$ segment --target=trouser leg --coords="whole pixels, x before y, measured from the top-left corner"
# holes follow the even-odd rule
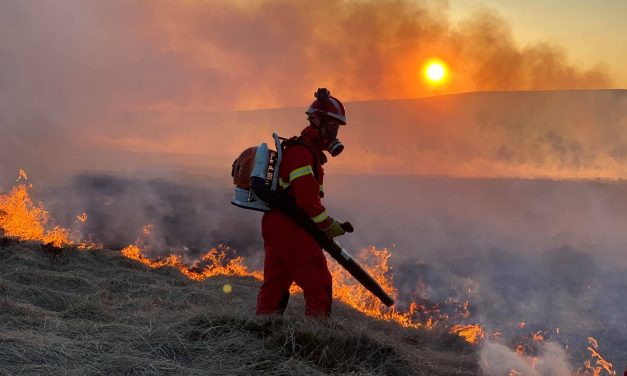
[[[306,262],[298,266],[297,270],[293,271],[293,275],[296,283],[301,287],[304,293],[305,303],[305,315],[310,316],[329,316],[331,312],[332,298],[332,278],[327,266],[325,257],[322,255]]]
[[[289,271],[282,263],[279,258],[267,252],[264,264],[264,281],[257,296],[257,307],[256,311],[257,315],[283,314],[289,300],[289,289],[293,281]]]

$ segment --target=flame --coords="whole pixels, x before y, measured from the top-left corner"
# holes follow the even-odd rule
[[[429,311],[414,302],[410,304],[408,310],[400,312],[393,308],[389,308],[384,305],[335,262],[330,262],[329,267],[334,283],[333,293],[335,299],[343,302],[369,316],[381,320],[394,322],[404,327],[415,328],[430,328],[449,317],[435,310],[422,322],[416,313]],[[200,261],[190,267],[184,263],[179,256],[172,254],[162,259],[154,259],[144,256],[142,246],[145,245],[154,228],[152,225],[146,225],[135,245],[129,245],[121,251],[123,256],[140,262],[152,268],[174,267],[190,279],[199,280],[216,276],[249,276],[263,281],[263,273],[258,271],[249,271],[245,265],[242,257],[227,259],[228,248],[223,246],[211,250],[201,257]],[[393,279],[388,262],[391,253],[386,249],[380,250],[373,247],[363,250],[356,258],[368,273],[387,291],[396,297],[397,292],[393,284]],[[476,343],[479,338],[484,338],[483,329],[478,325],[468,325],[469,329],[460,333],[456,330],[451,332],[459,335],[471,343]],[[462,310],[461,317],[469,317],[468,302],[461,304]],[[295,284],[291,286],[290,293],[302,293],[301,289]],[[478,331],[475,337],[467,333],[472,330]],[[201,269],[200,264],[205,264]]]
[[[50,216],[41,203],[37,206],[32,203],[28,190],[30,185],[19,184],[7,195],[0,196],[0,226],[7,236],[12,236],[24,240],[36,240],[59,247],[73,245],[83,248],[97,248],[97,244],[72,241],[68,230],[59,226],[50,227]],[[438,304],[430,307],[414,302],[404,311],[399,311],[395,308],[388,308],[350,276],[343,268],[334,262],[329,263],[334,282],[334,298],[342,301],[369,316],[382,320],[395,322],[404,327],[417,328],[431,328],[439,323],[447,320],[448,316],[440,311]],[[242,257],[228,257],[229,249],[223,246],[211,249],[191,266],[184,263],[179,255],[171,254],[164,258],[152,259],[144,255],[144,250],[148,248],[150,237],[155,227],[151,225],[146,225],[142,230],[142,234],[135,244],[125,247],[121,252],[123,256],[140,262],[152,268],[174,267],[190,279],[199,280],[215,276],[248,276],[263,280],[262,272],[248,270]],[[380,250],[371,247],[364,250],[356,257],[365,269],[383,288],[396,298],[397,294],[388,262],[391,254],[387,249]],[[460,318],[470,317],[469,302],[460,303]],[[87,214],[83,213],[76,218],[80,222],[86,222]],[[18,180],[27,179],[26,173],[20,169]],[[297,293],[301,290],[294,284],[290,292]],[[461,335],[467,340],[472,337]]]
[[[240,256],[232,258],[228,258],[230,249],[228,247],[222,246],[209,250],[196,261],[191,267],[183,263],[180,256],[173,254],[161,259],[152,259],[143,255],[142,246],[146,245],[149,237],[152,233],[154,229],[154,225],[148,224],[143,227],[141,236],[137,239],[136,244],[128,246],[121,250],[121,254],[126,257],[140,262],[152,268],[173,267],[189,278],[197,281],[216,276],[242,276],[253,277],[257,279],[263,279],[262,273],[254,271],[250,272],[244,263],[244,259]]]
[[[0,195],[0,226],[4,231],[6,236],[15,237],[21,240],[33,240],[51,244],[57,247],[62,247],[73,243],[69,240],[69,231],[63,227],[50,225],[50,216],[42,204],[34,205],[30,197],[28,190],[33,186],[30,185],[20,184],[12,188],[10,194],[4,195]],[[20,178],[27,175],[21,169],[20,171]]]
[[[471,325],[463,325],[459,324],[451,327],[450,332],[458,335],[462,337],[469,343],[474,344],[478,343],[480,339],[484,339],[485,337],[484,331],[482,326],[477,324]]]
[[[616,372],[613,367],[612,363],[608,362],[604,358],[599,352],[599,345],[597,340],[591,336],[587,338],[589,345],[588,350],[591,354],[591,359],[584,362],[584,367],[578,370],[577,376],[600,376],[604,370],[609,376],[616,376]],[[592,365],[594,360],[594,366]]]
[[[417,306],[411,305],[408,311],[403,313],[399,313],[393,308],[388,308],[359,283],[343,268],[338,264],[334,262],[329,262],[329,269],[333,278],[333,292],[334,298],[340,300],[367,315],[379,319],[389,321],[394,321],[405,327],[419,328],[425,324],[411,319]],[[387,249],[377,250],[374,246],[363,250],[355,257],[361,265],[373,278],[379,285],[396,300],[397,292],[393,284],[393,280],[388,263],[390,253]]]
[[[402,311],[394,307],[387,307],[359,283],[343,268],[335,262],[329,262],[329,269],[333,278],[333,292],[334,298],[343,302],[365,314],[376,319],[393,322],[408,328],[424,328],[429,329],[441,322],[447,321],[449,318],[447,314],[441,312],[437,304],[429,308],[414,301],[410,303],[407,310]],[[398,293],[394,285],[393,275],[389,263],[390,253],[387,248],[379,249],[372,247],[362,249],[355,258],[358,262],[375,280],[382,288],[396,300]],[[461,318],[469,317],[468,302],[458,304]]]
[[[23,169],[19,169],[19,172],[18,177],[16,181],[24,180],[28,180],[28,177],[26,173]]]
[[[41,202],[37,206],[33,203],[28,190],[32,188],[32,184],[18,184],[7,194],[0,194],[0,227],[4,232],[5,236],[13,237],[27,241],[37,241],[57,247],[74,246],[81,249],[91,249],[100,247],[100,245],[89,241],[75,241],[71,239],[80,239],[81,235],[70,234],[69,230],[57,225],[53,225],[49,213]],[[20,168],[17,182],[28,179],[26,172]],[[85,221],[87,219],[85,213],[83,213]]]
[[[345,303],[366,315],[381,320],[394,322],[404,327],[413,328],[425,328],[430,329],[440,322],[449,319],[447,315],[441,313],[436,309],[431,310],[412,302],[406,311],[398,311],[394,308],[386,307],[338,264],[334,262],[329,262],[329,269],[332,275],[334,283],[333,293],[334,298]],[[227,260],[227,247],[214,248],[201,257],[200,261],[190,267],[181,261],[181,257],[172,254],[164,258],[158,259],[152,259],[143,255],[142,245],[145,245],[154,228],[152,225],[146,225],[135,245],[129,245],[121,251],[123,256],[140,262],[152,268],[174,267],[190,279],[199,280],[216,276],[249,276],[263,281],[263,273],[259,271],[249,271],[245,265],[243,257],[237,257]],[[397,294],[388,262],[391,253],[386,249],[378,250],[374,246],[363,250],[356,258],[364,268],[383,288],[396,298]],[[470,343],[477,343],[480,338],[484,338],[483,330],[480,325],[469,325],[460,330],[452,330],[450,332],[461,336]],[[470,314],[467,301],[460,305],[461,309],[460,317],[467,318]],[[302,293],[301,289],[294,283],[289,290],[293,294]],[[430,314],[424,321],[419,319],[418,312]],[[206,265],[199,269],[200,264]]]
[[[35,240],[58,247],[71,245],[86,249],[99,248],[99,244],[72,241],[68,230],[60,226],[52,226],[49,214],[42,203],[34,205],[28,192],[32,185],[19,184],[14,186],[9,194],[0,195],[0,227],[6,236],[15,237],[22,240]],[[347,304],[367,315],[380,320],[390,321],[409,328],[431,328],[450,319],[448,314],[442,312],[438,304],[428,307],[415,301],[410,303],[407,310],[402,311],[384,306],[380,301],[358,283],[340,266],[334,262],[329,262],[329,268],[334,280],[334,298]],[[259,271],[249,271],[242,256],[233,257],[230,248],[221,246],[209,250],[190,266],[184,263],[180,256],[172,254],[164,258],[152,259],[143,255],[143,250],[147,245],[155,226],[147,225],[142,229],[142,234],[134,245],[129,245],[120,251],[123,256],[140,262],[152,268],[173,267],[190,279],[199,280],[217,276],[245,276],[263,280],[263,273]],[[398,294],[388,262],[391,255],[387,249],[379,250],[373,247],[362,250],[356,259],[373,278],[392,296],[396,299]],[[590,336],[588,340],[591,359],[584,362],[584,367],[578,370],[576,376],[600,376],[604,371],[610,376],[616,375],[613,365],[600,354],[598,341]],[[477,324],[457,324],[448,329],[450,333],[463,337],[468,343],[475,344],[485,337],[484,328]],[[445,304],[456,304],[458,308],[458,319],[466,319],[470,318],[469,301],[459,304],[449,298]],[[527,358],[533,368],[538,358],[526,356],[524,346],[520,343],[515,350],[518,355]],[[532,334],[534,341],[544,341],[544,333],[540,331]],[[28,180],[26,172],[20,169],[17,181]],[[84,211],[76,220],[84,223],[87,219],[87,215]],[[300,289],[294,284],[290,292],[299,293]],[[517,326],[522,329],[527,325],[521,321]],[[520,374],[515,370],[510,370],[510,375]],[[499,337],[501,332],[495,332],[493,336]],[[225,286],[225,293],[230,289]]]
[[[524,355],[525,353],[525,349],[524,345],[520,344],[518,344],[516,348],[516,354],[520,357]]]
[[[533,340],[540,342],[543,342],[544,340],[544,335],[542,331],[537,331],[539,332],[533,333]]]
[[[256,272],[249,272],[247,268],[243,263],[243,257],[238,257],[232,258],[227,260],[227,253],[225,250],[214,248],[205,253],[196,264],[190,267],[182,261],[180,256],[172,254],[164,258],[154,260],[143,255],[141,248],[135,245],[130,245],[121,250],[122,255],[126,257],[140,262],[152,268],[174,267],[187,277],[197,281],[216,276],[240,276],[253,277],[259,279],[263,278]]]

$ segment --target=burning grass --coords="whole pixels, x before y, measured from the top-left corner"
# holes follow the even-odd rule
[[[42,204],[36,205],[31,201],[28,191],[31,185],[19,184],[13,188],[11,192],[7,195],[0,195],[0,228],[2,228],[7,236],[15,237],[24,240],[35,240],[52,244],[59,247],[73,243],[69,240],[69,231],[59,226],[52,226],[49,214],[45,209]]]
[[[141,236],[137,239],[136,244],[128,246],[121,250],[122,255],[130,259],[136,260],[152,268],[172,267],[177,269],[185,276],[193,280],[199,281],[207,278],[219,276],[236,276],[253,277],[262,281],[263,277],[261,272],[255,271],[251,272],[245,264],[243,257],[236,257],[231,249],[225,246],[219,246],[208,251],[204,254],[195,262],[191,266],[184,263],[179,255],[171,254],[164,258],[158,259],[152,259],[143,255],[143,246],[149,242],[149,238],[153,230],[153,226],[147,224],[143,229]]]
[[[379,320],[393,322],[405,328],[423,328],[430,329],[439,324],[448,327],[449,316],[436,309],[430,309],[424,305],[419,312],[417,303],[411,303],[406,311],[399,311],[394,307],[387,307],[359,283],[345,270],[338,264],[329,259],[329,268],[333,278],[333,294],[335,299],[343,302],[364,314]],[[259,271],[249,271],[242,257],[226,257],[232,251],[228,247],[222,246],[210,250],[197,261],[190,266],[182,262],[180,256],[172,254],[164,258],[152,259],[143,255],[143,250],[148,244],[154,226],[146,225],[136,243],[122,249],[122,254],[126,257],[136,260],[152,268],[174,267],[190,279],[199,280],[220,275],[249,276],[263,281],[263,273]],[[395,297],[397,293],[388,261],[391,255],[387,249],[380,250],[372,247],[362,250],[356,258],[365,269],[383,288]],[[455,330],[454,326],[449,332],[464,338],[468,343],[475,344],[483,337],[483,331],[480,325],[468,325],[462,330]],[[468,302],[460,303],[450,302],[459,307],[460,317],[464,319],[468,317]],[[302,292],[298,286],[293,285],[290,291],[294,295]],[[479,332],[473,335],[472,331]]]
[[[294,327],[282,321],[278,330],[268,333],[267,325],[273,327],[274,323],[250,318],[246,313],[255,311],[252,307],[237,310],[238,315],[233,316],[226,306],[212,312],[220,315],[199,316],[189,301],[182,305],[155,297],[149,304],[157,310],[191,310],[188,317],[190,322],[201,326],[210,325],[205,332],[194,332],[187,337],[197,340],[209,340],[207,332],[219,328],[225,328],[242,338],[255,337],[267,348],[279,349],[279,354],[290,359],[297,358],[308,364],[313,362],[324,372],[394,373],[405,374],[412,368],[413,344],[426,344],[424,340],[406,339],[412,351],[395,343],[395,337],[384,343],[355,332],[356,328],[349,326],[355,336],[337,335],[338,327],[328,327],[337,324],[343,330],[346,322],[333,320],[316,324],[306,321],[303,327]],[[388,326],[382,331],[387,335],[394,331],[396,336],[407,337],[403,330],[421,329],[420,335],[429,338],[445,338],[448,348],[465,349],[451,342],[451,333],[471,344],[476,344],[488,337],[481,325],[469,323],[470,314],[468,301],[461,303],[451,300],[444,303],[455,309],[444,312],[438,303],[430,306],[414,301],[404,310],[386,307],[332,260],[329,264],[334,282],[334,298],[379,323],[384,322],[397,324],[393,330]],[[52,224],[49,214],[41,203],[35,206],[28,193],[31,186],[22,182],[14,187],[8,195],[0,195],[0,229],[8,238],[3,237],[0,246],[9,248],[13,258],[21,260],[14,248],[22,248],[10,239],[41,242],[50,255],[50,270],[54,263],[73,263],[66,257],[70,250],[99,248],[96,244],[73,240],[69,230]],[[248,285],[263,279],[262,272],[248,270],[243,257],[236,257],[226,245],[211,249],[190,265],[183,262],[180,256],[173,254],[163,258],[154,259],[144,255],[153,227],[147,224],[136,243],[121,250],[121,256],[158,270],[154,275],[168,276],[182,286],[193,286],[194,294],[198,294],[198,286],[213,285],[216,279],[228,277],[245,277]],[[27,281],[24,293],[36,300],[18,304],[0,303],[2,307],[36,316],[39,309],[63,314],[70,319],[95,319],[100,322],[115,322],[119,312],[110,311],[104,301],[114,299],[111,289],[100,289],[96,297],[103,304],[95,303],[93,297],[74,303],[74,295],[67,293],[75,288],[64,281],[67,275],[37,288],[32,287],[41,276],[19,274],[15,277],[18,284]],[[389,265],[390,251],[371,248],[363,249],[356,258],[360,263],[386,291],[396,298],[397,294]],[[616,375],[612,365],[602,357],[596,340],[589,338],[591,358],[577,371],[576,376]],[[185,373],[189,370],[175,362],[186,357],[172,349],[172,357],[149,365],[149,373]],[[244,374],[276,370],[275,361],[264,360],[240,367]],[[527,354],[524,346],[518,345],[515,353],[534,369],[537,357]],[[135,283],[120,284],[112,279],[108,284],[138,299],[130,289]],[[72,281],[86,290],[93,290],[91,278],[71,277]],[[247,300],[236,302],[246,305],[254,304],[256,288],[249,288]],[[100,258],[103,252],[96,251],[83,255],[73,252],[72,259],[91,257]],[[232,296],[233,284],[225,283],[220,288],[224,296]],[[445,372],[440,369],[437,374],[475,374],[475,368],[469,367],[467,371]],[[544,333],[540,331],[528,336],[534,341],[544,343]],[[59,354],[50,349],[53,359],[63,359],[65,363],[70,354]],[[124,368],[126,373],[143,373],[146,369]],[[0,338],[0,345],[17,341],[12,337]],[[76,216],[78,222],[85,223],[89,218],[83,213]],[[170,280],[161,294],[170,294],[172,289]],[[22,356],[22,364],[39,361]],[[489,339],[498,341],[501,333],[493,333]],[[8,290],[0,279],[0,293]],[[28,178],[21,170],[18,182]],[[207,304],[217,296],[200,299]],[[136,331],[140,338],[148,344],[144,335]],[[151,333],[153,318],[149,318],[149,328]],[[188,346],[176,335],[184,349]],[[438,347],[432,340],[427,347]],[[423,369],[414,369],[414,373],[422,374]],[[135,317],[143,315],[138,311],[133,311]],[[160,352],[169,352],[159,344]],[[176,276],[171,273],[172,269],[180,272]],[[111,271],[111,275],[119,274],[117,269]],[[291,292],[298,293],[298,288],[294,286]],[[61,289],[53,289],[48,286],[65,287]],[[160,324],[170,327],[173,322]],[[517,326],[522,329],[526,324],[521,323]],[[49,317],[45,316],[44,329]],[[66,248],[65,257],[59,261]],[[29,307],[29,302],[39,308]],[[190,284],[191,280],[201,284]],[[515,369],[509,374],[517,374]]]
[[[54,224],[48,212],[42,203],[34,204],[28,191],[33,185],[25,183],[28,178],[24,171],[20,170],[16,184],[8,194],[0,194],[0,227],[8,237],[14,237],[21,240],[30,240],[39,241],[46,245],[58,248],[70,245],[85,249],[96,248],[100,246],[92,242],[80,240],[80,235],[74,236],[78,240],[72,240],[72,233],[67,229]],[[77,220],[84,223],[87,219],[87,214],[83,213],[77,216]]]
[[[477,375],[477,368],[471,350],[456,337],[443,332],[408,329],[362,316],[359,312],[341,304],[334,306],[334,317],[330,320],[305,319],[302,314],[304,307],[302,296],[295,296],[283,318],[257,318],[253,313],[259,281],[253,277],[219,276],[198,281],[189,279],[172,267],[150,269],[138,262],[122,256],[119,251],[101,250],[82,251],[72,247],[64,248],[58,264],[52,269],[36,242],[10,242],[0,248],[0,369],[9,374],[108,374],[195,375],[204,374],[227,375],[349,374],[372,375]],[[222,289],[227,284],[233,287],[229,294]],[[439,350],[457,348],[455,352]]]
[[[0,228],[4,229],[7,235],[23,240],[36,240],[48,245],[52,252],[60,247],[72,245],[82,248],[92,248],[98,245],[70,241],[70,231],[59,226],[52,226],[49,214],[42,203],[36,205],[32,202],[28,190],[31,186],[21,183],[14,187],[9,194],[0,196]],[[395,308],[388,308],[357,282],[339,265],[331,260],[330,267],[334,282],[334,298],[347,304],[365,314],[376,319],[394,322],[404,327],[413,328],[431,328],[436,324],[447,320],[448,316],[439,314],[437,310],[430,311],[426,306],[419,313],[416,304],[411,304],[407,310],[399,311]],[[189,278],[197,281],[216,276],[232,275],[237,276],[251,276],[260,280],[264,277],[260,271],[249,271],[242,257],[226,257],[230,250],[223,246],[209,250],[191,266],[183,263],[180,256],[172,254],[164,258],[152,259],[146,256],[143,250],[148,243],[153,229],[152,225],[146,225],[136,243],[122,249],[122,255],[131,259],[136,260],[152,268],[174,267]],[[361,251],[357,258],[363,266],[389,294],[397,296],[388,262],[391,253],[386,249],[380,250],[373,247]],[[87,213],[77,214],[77,220],[82,223],[87,222]],[[17,182],[28,179],[26,173],[21,169]],[[291,291],[298,294],[299,290],[295,285]],[[461,336],[468,340],[467,336]]]

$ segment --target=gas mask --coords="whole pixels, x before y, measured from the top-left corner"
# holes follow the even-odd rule
[[[335,157],[339,155],[344,149],[344,145],[337,139],[335,139],[328,147],[328,152],[332,155],[330,156]]]
[[[344,146],[337,137],[338,132],[340,125],[339,123],[329,118],[322,119],[316,115],[310,118],[311,124],[317,129],[320,135],[320,139],[324,148],[332,157],[336,157],[344,150]]]
[[[329,125],[325,126],[323,125],[325,134],[322,136],[324,144],[326,149],[332,157],[336,157],[344,150],[344,146],[341,142],[337,137],[337,135],[339,128],[339,124],[335,123],[337,124],[330,126]]]

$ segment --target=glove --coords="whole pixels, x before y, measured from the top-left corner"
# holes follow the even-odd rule
[[[342,228],[342,225],[340,221],[334,219],[331,225],[327,228],[323,230],[328,238],[332,238],[343,235],[347,232]]]

